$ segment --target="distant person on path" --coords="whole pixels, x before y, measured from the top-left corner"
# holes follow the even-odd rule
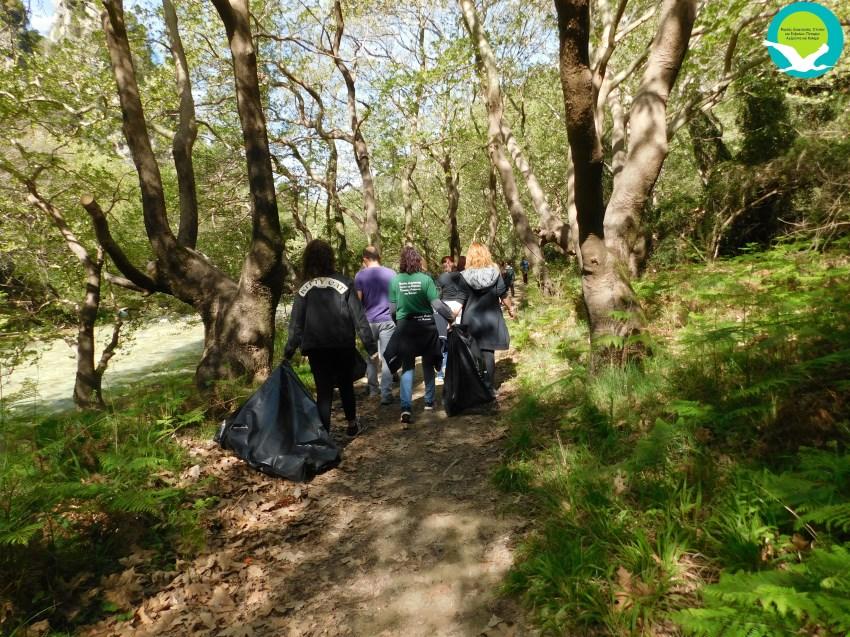
[[[362,268],[355,277],[355,286],[358,297],[361,301],[374,338],[377,343],[381,369],[380,390],[378,383],[378,369],[370,360],[367,366],[367,377],[369,396],[380,396],[382,405],[392,405],[392,374],[383,357],[384,351],[395,329],[390,310],[389,295],[389,285],[396,273],[393,269],[380,265],[380,254],[374,246],[368,246],[362,253]]]
[[[357,352],[355,346],[355,329],[358,333],[374,364],[377,363],[377,347],[371,329],[352,280],[335,271],[334,254],[330,244],[321,240],[312,240],[304,250],[302,284],[295,296],[289,326],[288,339],[284,349],[284,358],[289,361],[298,348],[307,356],[315,382],[319,415],[326,430],[330,431],[330,413],[334,386],[338,387],[348,425],[345,433],[352,438],[363,431],[356,412],[356,404],[353,383],[353,373]]]
[[[414,247],[406,246],[401,251],[399,271],[391,281],[389,295],[391,310],[396,314],[397,332],[393,340],[397,342],[402,371],[400,383],[401,422],[406,424],[412,422],[412,394],[414,375],[415,358],[421,355],[425,385],[425,411],[433,410],[435,398],[435,369],[441,366],[441,354],[438,333],[434,318],[434,311],[438,312],[448,321],[454,320],[454,315],[450,308],[440,301],[434,280],[427,274],[422,272],[422,259]]]
[[[495,350],[506,350],[510,341],[507,327],[500,307],[503,303],[512,319],[515,317],[512,301],[507,293],[507,287],[487,247],[481,243],[473,242],[467,252],[467,267],[461,275],[470,289],[463,311],[461,324],[467,326],[472,337],[475,338],[481,351],[491,389],[495,393]]]
[[[522,274],[524,284],[528,284],[528,279],[529,263],[525,255],[520,262],[520,267]]]
[[[454,323],[459,323],[461,311],[467,297],[467,288],[460,273],[456,271],[454,260],[451,256],[444,256],[441,260],[442,272],[436,281],[440,292],[440,299],[451,308],[455,315]],[[437,384],[441,384],[443,379],[447,360],[447,349],[446,344],[449,321],[437,313],[435,317],[441,342],[443,357],[442,370],[436,375]]]
[[[515,278],[515,272],[513,266],[509,263],[502,261],[501,274],[506,286],[510,291],[511,299],[515,296],[514,282]]]

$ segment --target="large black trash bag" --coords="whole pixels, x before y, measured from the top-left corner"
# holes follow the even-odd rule
[[[462,410],[492,402],[495,397],[487,380],[479,347],[465,326],[455,324],[448,333],[448,355],[443,388],[443,397],[446,413],[450,416],[459,414]]]
[[[285,362],[279,366],[259,389],[242,405],[238,411],[223,422],[215,439],[223,448],[231,450],[252,467],[262,472],[300,482],[339,463],[339,451],[321,422],[316,403],[289,364]]]

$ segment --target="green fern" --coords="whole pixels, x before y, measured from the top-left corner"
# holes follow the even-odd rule
[[[797,528],[801,528],[807,525],[816,524],[823,525],[827,530],[831,531],[840,530],[844,532],[850,531],[850,503],[843,503],[816,507],[809,510],[802,509],[803,513],[797,523]]]
[[[129,490],[117,493],[108,499],[109,507],[114,510],[139,514],[155,514],[160,512],[164,502],[177,496],[183,492],[178,489],[149,490]]]
[[[816,549],[801,563],[770,571],[723,574],[717,584],[708,586],[702,591],[705,607],[676,612],[672,617],[687,634],[701,636],[775,635],[794,634],[806,626],[818,626],[831,631],[846,634],[850,633],[850,551],[839,545],[830,549]]]
[[[30,541],[43,527],[43,522],[40,521],[22,526],[9,525],[5,525],[0,526],[0,546],[27,545]]]

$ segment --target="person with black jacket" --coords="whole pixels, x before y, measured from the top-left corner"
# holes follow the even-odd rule
[[[377,347],[371,329],[352,280],[335,271],[333,250],[327,242],[315,239],[306,245],[303,260],[303,283],[295,295],[289,326],[288,339],[284,349],[284,359],[290,359],[298,348],[307,356],[316,385],[317,403],[321,420],[326,429],[330,431],[330,412],[334,386],[338,387],[348,425],[346,434],[353,437],[363,430],[356,413],[356,403],[353,385],[353,372],[358,354],[355,344],[355,329],[371,358],[377,359]]]
[[[508,329],[502,313],[502,305],[514,319],[515,313],[507,287],[487,247],[481,243],[473,242],[467,252],[467,266],[461,275],[468,288],[467,299],[463,309],[461,324],[466,326],[480,348],[490,386],[495,396],[495,351],[508,349],[510,341]]]

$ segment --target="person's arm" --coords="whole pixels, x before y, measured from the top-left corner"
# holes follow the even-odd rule
[[[516,313],[514,308],[513,303],[509,295],[505,294],[501,299],[502,304],[506,307],[509,315],[512,319],[516,319]]]
[[[450,307],[440,300],[436,286],[433,279],[429,279],[424,288],[426,296],[433,310],[438,313],[449,322],[454,321],[454,314]]]
[[[508,288],[502,277],[500,276],[496,284],[495,292],[499,297],[501,302],[506,308],[510,317],[515,318],[516,317],[512,302],[508,293]]]
[[[388,298],[391,317],[394,322],[397,322],[396,317],[398,297],[398,288],[396,279],[395,277],[390,281],[388,293]]]
[[[360,301],[359,294],[352,294],[348,293],[348,300],[349,309],[354,320],[355,326],[359,334],[361,340],[367,352],[370,356],[374,356],[377,352],[377,346],[370,326],[364,310]]]
[[[288,339],[284,349],[284,358],[288,360],[292,357],[297,349],[301,346],[306,310],[306,298],[296,293],[290,318],[288,329]]]
[[[451,308],[438,298],[436,298],[431,300],[431,308],[451,324],[454,320],[456,315]]]
[[[354,283],[358,299],[362,302],[363,298],[363,291],[361,285],[360,272],[358,272],[354,279]]]

